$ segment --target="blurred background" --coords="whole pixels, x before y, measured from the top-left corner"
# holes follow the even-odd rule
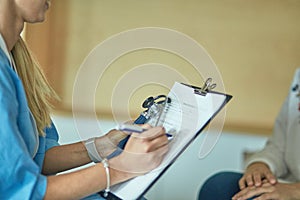
[[[185,197],[177,188],[187,191],[191,195],[184,199],[194,199],[197,195],[197,190],[208,176],[216,171],[225,169],[236,170],[241,170],[244,151],[254,151],[262,147],[266,139],[271,133],[275,118],[288,92],[295,69],[300,66],[300,0],[254,0],[250,1],[234,0],[212,0],[208,1],[200,0],[154,0],[148,1],[142,0],[51,0],[52,4],[45,23],[26,26],[24,37],[43,68],[50,83],[61,97],[61,101],[56,103],[53,117],[61,133],[61,142],[66,143],[78,140],[72,120],[72,95],[75,78],[79,68],[86,56],[99,44],[114,35],[132,29],[146,27],[158,27],[172,29],[187,35],[204,47],[217,66],[223,79],[226,92],[233,95],[233,99],[227,107],[224,131],[213,151],[207,158],[200,160],[197,157],[198,146],[201,142],[201,136],[178,160],[148,194],[148,199],[181,199]],[[97,87],[95,108],[99,118],[107,121],[107,129],[112,128],[111,90],[121,76],[136,66],[148,63],[162,63],[177,70],[185,76],[191,84],[203,85],[203,78],[196,75],[189,63],[182,58],[169,52],[148,49],[129,53],[115,60],[101,78]],[[142,108],[137,102],[150,95],[151,87],[141,89],[130,98],[128,107],[119,110],[121,114],[129,111],[132,118],[137,117]],[[82,107],[83,122],[90,113],[88,108]],[[187,169],[192,168],[186,176]],[[159,87],[152,91],[160,91]],[[186,181],[190,183],[187,187]]]

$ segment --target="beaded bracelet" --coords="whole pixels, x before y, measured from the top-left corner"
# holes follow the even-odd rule
[[[110,177],[109,164],[107,159],[106,158],[101,161],[105,169],[107,182],[107,186],[104,192],[103,196],[106,198],[108,195],[110,191]]]

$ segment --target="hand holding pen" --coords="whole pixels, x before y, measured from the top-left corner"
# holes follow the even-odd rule
[[[117,160],[114,158],[111,159],[112,166],[118,170],[129,172],[133,176],[135,176],[146,173],[157,167],[161,162],[164,156],[168,150],[168,140],[165,134],[165,129],[162,127],[154,127],[152,128],[148,125],[143,125],[144,131],[140,133],[132,132],[128,140],[124,149]]]

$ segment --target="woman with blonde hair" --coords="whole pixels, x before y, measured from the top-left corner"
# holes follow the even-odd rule
[[[145,173],[157,167],[168,150],[168,140],[162,127],[154,127],[140,134],[132,134],[122,153],[112,158],[107,158],[110,153],[115,151],[117,143],[127,135],[122,132],[113,130],[104,136],[85,141],[72,144],[58,146],[58,135],[54,125],[50,120],[51,99],[56,96],[54,91],[50,87],[37,64],[32,58],[23,40],[20,36],[25,23],[44,22],[45,14],[50,5],[50,1],[44,0],[0,0],[0,118],[1,124],[0,128],[1,150],[0,163],[1,167],[0,174],[0,199],[79,199],[109,188],[110,185],[119,183]],[[95,165],[78,171],[58,175],[54,174],[86,164],[95,160]]]

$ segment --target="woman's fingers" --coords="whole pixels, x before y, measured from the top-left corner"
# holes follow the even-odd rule
[[[245,188],[246,186],[245,180],[244,175],[239,181],[238,185],[239,183],[239,187],[241,190]]]
[[[247,186],[253,186],[254,185],[253,176],[252,174],[248,174],[246,177],[246,182]]]
[[[273,185],[277,183],[277,179],[276,178],[273,174],[274,173],[266,173],[266,178],[269,182],[269,183],[273,184]]]
[[[243,189],[248,186],[253,186],[255,185],[257,187],[261,186],[263,182],[265,179],[272,184],[274,184],[277,182],[275,177],[269,168],[265,163],[259,162],[255,162],[248,166],[244,175],[241,179],[240,178],[239,185],[240,189]]]
[[[165,129],[162,127],[155,127],[140,133],[132,133],[126,145],[124,150],[120,156],[120,166],[114,165],[121,170],[138,174],[141,173],[145,173],[157,167],[161,162],[164,156],[168,150],[168,140],[165,134]]]
[[[253,185],[257,186],[255,187],[261,186],[262,182],[262,177],[260,172],[254,172],[253,175],[254,184]]]
[[[263,199],[265,198],[260,198],[261,196],[260,195],[273,192],[274,191],[274,187],[269,183],[265,183],[260,187],[254,187],[256,186],[247,187],[232,197],[233,200],[245,200],[250,198],[257,197],[257,198],[254,199]],[[259,195],[260,197],[258,197]]]
[[[132,133],[131,136],[137,138],[144,139],[148,141],[152,140],[162,135],[165,135],[165,129],[162,127],[155,127],[148,129],[145,131],[141,133]],[[146,124],[145,126],[147,126]]]

